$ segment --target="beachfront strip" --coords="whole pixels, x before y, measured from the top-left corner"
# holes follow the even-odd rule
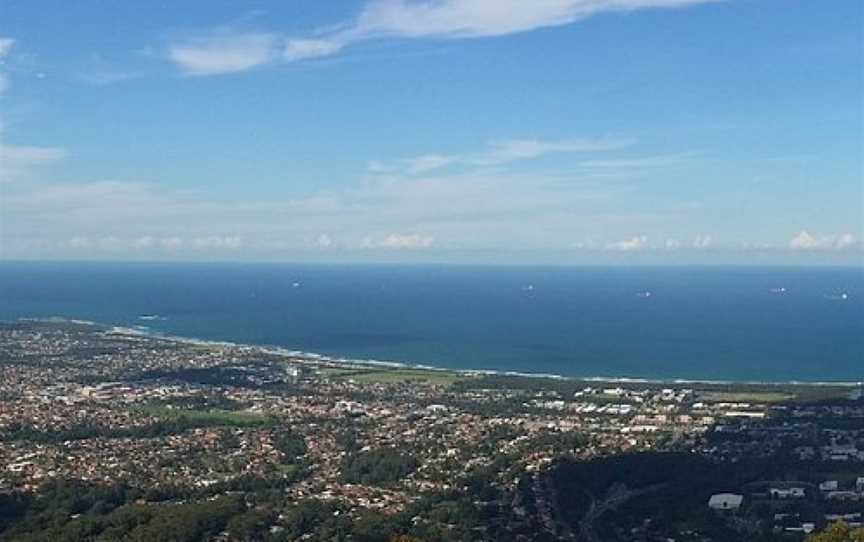
[[[0,325],[0,493],[38,492],[53,480],[74,480],[105,485],[122,484],[142,490],[141,502],[180,502],[266,488],[282,494],[285,505],[313,500],[332,504],[336,513],[355,518],[371,510],[394,516],[426,497],[485,483],[492,490],[487,499],[508,510],[505,522],[513,532],[540,528],[552,539],[593,539],[599,529],[610,529],[632,540],[653,540],[664,528],[621,511],[626,503],[652,499],[652,489],[621,481],[591,495],[591,509],[573,521],[562,520],[566,498],[550,475],[563,458],[585,464],[639,451],[694,455],[717,467],[752,471],[751,475],[704,485],[697,497],[711,521],[740,533],[768,533],[794,540],[837,519],[861,525],[864,508],[864,407],[859,386],[671,384],[624,382],[590,382],[370,366],[276,353],[250,346],[194,344],[124,333],[73,323],[19,322]],[[288,527],[285,513],[276,515],[265,529],[274,537]],[[715,540],[707,529],[676,540]],[[418,515],[415,522],[447,521]]]

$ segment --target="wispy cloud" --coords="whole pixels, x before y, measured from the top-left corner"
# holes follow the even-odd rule
[[[622,251],[648,248],[645,235],[613,244],[616,237],[644,226],[646,220],[656,222],[658,217],[645,218],[642,211],[625,212],[615,208],[616,197],[632,188],[620,183],[599,182],[581,174],[511,170],[503,165],[556,153],[601,153],[633,144],[631,139],[612,137],[547,140],[520,138],[494,140],[475,152],[444,154],[427,153],[374,167],[372,176],[359,171],[356,183],[289,199],[216,201],[199,192],[180,192],[155,183],[108,181],[77,183],[16,183],[0,202],[0,211],[21,237],[26,233],[34,242],[74,232],[96,250],[115,245],[141,251],[163,249],[162,239],[180,239],[184,248],[200,250],[207,244],[214,250],[235,247],[246,252],[265,245],[284,249],[388,250],[508,247],[519,248],[569,248],[572,244],[572,233],[576,228],[587,238],[596,239],[596,247]],[[212,236],[206,232],[216,223],[237,225],[232,236]],[[105,231],[111,231],[116,241],[97,242]]]
[[[325,28],[313,29],[307,35],[298,37],[271,33],[236,32],[223,29],[210,35],[172,44],[167,49],[167,57],[189,75],[212,75],[244,71],[277,61],[292,62],[331,56],[356,43],[373,40],[392,39],[426,39],[451,40],[502,36],[569,24],[602,13],[623,13],[645,9],[678,8],[719,0],[420,0],[370,0],[353,19]]]
[[[617,159],[599,159],[583,161],[579,164],[581,167],[601,170],[614,169],[633,169],[660,168],[680,166],[690,163],[698,153],[682,153],[678,154]]]
[[[66,156],[66,150],[58,147],[46,147],[11,145],[0,142],[0,182],[7,182],[22,176],[32,168],[58,161]]]
[[[630,138],[600,137],[598,138],[579,138],[553,141],[534,139],[506,139],[489,142],[483,151],[464,154],[425,154],[403,159],[393,164],[387,164],[377,161],[370,163],[369,168],[372,173],[389,173],[422,174],[456,165],[470,167],[499,166],[518,161],[538,158],[549,154],[562,153],[581,153],[611,151],[625,148],[634,144],[635,140]]]
[[[342,49],[343,44],[335,40],[319,39],[290,39],[285,42],[283,53],[283,59],[289,62],[322,57],[329,56],[338,52]]]
[[[5,66],[8,58],[9,57],[16,42],[14,39],[6,37],[0,37],[0,96],[2,96],[9,88],[11,84],[8,75],[2,70]]]
[[[109,62],[102,55],[94,54],[87,61],[78,73],[77,78],[84,82],[96,85],[108,85],[139,78],[143,76],[145,72],[121,68]]]
[[[169,45],[166,52],[167,57],[177,65],[185,74],[198,76],[224,74],[244,71],[267,64],[279,57],[282,40],[276,34],[248,32],[243,33],[222,29],[209,34]]]
[[[553,153],[567,153],[609,151],[627,147],[635,143],[635,139],[627,138],[589,138],[554,141],[546,141],[534,139],[514,139],[491,142],[489,151],[484,155],[470,159],[476,165],[496,165],[524,159],[530,159]]]
[[[398,0],[375,0],[368,3],[354,20],[342,24],[337,30],[316,32],[312,49],[315,57],[334,53],[354,43],[382,38],[429,38],[450,40],[501,36],[569,24],[600,13],[623,12],[655,8],[673,8],[705,3],[714,0],[539,0],[535,1],[513,0],[430,0],[420,1]],[[309,39],[288,39],[286,50],[305,48],[300,45]],[[294,56],[291,60],[300,59],[304,56]]]

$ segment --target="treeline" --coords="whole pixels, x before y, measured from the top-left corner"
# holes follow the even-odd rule
[[[111,541],[121,540],[154,542],[202,542],[226,535],[224,539],[233,541],[286,542],[301,539],[313,542],[473,541],[494,540],[505,542],[515,539],[503,520],[511,512],[508,506],[498,507],[500,494],[493,490],[494,502],[482,502],[474,487],[492,488],[477,481],[462,490],[427,495],[401,512],[394,514],[363,510],[353,514],[339,504],[314,500],[286,503],[283,491],[276,488],[258,488],[249,492],[232,492],[226,495],[193,501],[145,503],[140,500],[148,497],[142,491],[121,486],[105,487],[77,482],[52,482],[45,485],[35,494],[0,495],[0,542],[32,542],[49,540],[58,542]]]
[[[290,462],[296,461],[300,457],[306,454],[307,450],[306,442],[304,437],[287,428],[279,428],[274,430],[273,443],[274,447],[284,455],[286,459]]]
[[[44,486],[37,495],[0,496],[0,541],[31,542],[50,540],[58,542],[105,541],[125,540],[159,542],[202,541],[207,540],[227,530],[235,540],[252,540],[263,535],[263,527],[269,527],[270,521],[254,521],[255,512],[248,509],[242,498],[234,496],[217,498],[195,503],[171,504],[134,504],[135,499],[141,496],[137,491],[122,487],[103,487],[78,483],[57,482]]]
[[[419,465],[417,459],[412,456],[391,448],[383,448],[374,450],[346,455],[342,462],[341,469],[341,478],[348,483],[371,485],[390,485],[404,478],[413,472]]]

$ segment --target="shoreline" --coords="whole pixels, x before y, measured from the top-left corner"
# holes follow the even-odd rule
[[[290,349],[285,347],[204,339],[173,335],[155,331],[145,326],[137,327],[120,326],[86,320],[61,317],[31,318],[22,317],[11,322],[22,322],[72,324],[102,329],[104,332],[124,336],[142,337],[161,340],[179,344],[215,347],[221,346],[253,349],[270,355],[297,358],[310,362],[319,362],[350,366],[357,366],[369,369],[402,369],[453,373],[471,376],[500,376],[582,382],[627,384],[651,384],[686,385],[690,384],[720,386],[791,386],[814,387],[864,387],[864,380],[825,381],[789,380],[781,381],[689,379],[685,378],[647,378],[620,376],[616,377],[604,376],[568,376],[550,373],[540,373],[487,369],[452,369],[417,363],[341,357]]]

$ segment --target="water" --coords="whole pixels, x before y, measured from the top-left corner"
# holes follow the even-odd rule
[[[857,268],[776,268],[359,266],[202,264],[0,263],[0,319],[59,316],[126,326],[144,326],[151,331],[189,337],[278,346],[335,356],[417,363],[449,368],[480,369],[585,376],[765,381],[864,381],[864,270]]]

